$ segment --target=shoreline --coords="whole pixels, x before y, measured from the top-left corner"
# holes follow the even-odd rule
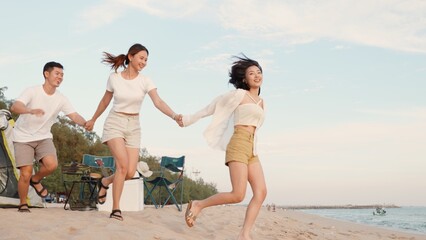
[[[378,207],[389,208],[400,208],[403,206],[399,206],[392,204],[387,204],[389,205],[383,204],[376,204],[360,205],[356,205],[348,204],[346,205],[295,205],[281,206],[277,205],[276,207],[278,208],[289,209],[295,209],[293,210],[302,209],[374,209]]]
[[[188,228],[184,221],[184,213],[186,205],[182,206],[184,211],[180,212],[173,206],[167,206],[162,209],[157,209],[147,205],[143,211],[133,212],[123,212],[124,222],[118,221],[109,218],[109,212],[93,210],[89,211],[78,211],[64,210],[62,204],[50,205],[46,208],[31,208],[31,213],[19,213],[16,208],[6,208],[0,209],[0,218],[6,220],[1,224],[2,234],[2,239],[121,239],[188,240],[210,239],[215,240],[227,240],[235,239],[242,225],[246,207],[240,205],[218,206],[205,209],[197,218],[196,225],[192,228]],[[305,240],[309,239],[326,240],[373,240],[377,239],[426,240],[426,235],[405,232],[327,218],[312,214],[305,213],[297,210],[286,210],[279,208],[275,212],[267,211],[266,207],[262,207],[252,233],[253,240],[284,240],[289,239]]]

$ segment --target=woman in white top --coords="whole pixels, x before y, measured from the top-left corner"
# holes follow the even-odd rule
[[[142,75],[140,72],[147,64],[149,52],[146,47],[140,44],[135,44],[129,48],[128,54],[121,54],[117,56],[104,52],[104,56],[103,63],[109,64],[115,71],[111,73],[107,83],[106,90],[91,120],[87,121],[86,126],[86,130],[92,131],[96,120],[105,110],[113,97],[114,99],[112,108],[104,124],[102,142],[107,144],[115,160],[116,170],[114,174],[99,181],[99,188],[98,203],[101,204],[105,203],[108,186],[112,183],[114,184],[113,193],[113,202],[111,218],[123,220],[120,209],[120,199],[124,184],[124,181],[130,179],[134,176],[139,158],[139,153],[141,133],[140,129],[139,114],[140,109],[145,96],[149,95],[155,107],[181,125],[181,115],[177,115],[160,97],[154,84],[148,77]],[[122,72],[116,72],[119,67],[125,68]]]
[[[249,204],[247,209],[243,227],[237,239],[250,239],[250,233],[263,202],[266,197],[266,185],[261,164],[257,155],[256,148],[256,131],[262,125],[264,117],[264,105],[263,100],[259,97],[261,84],[263,80],[262,69],[258,62],[248,58],[243,55],[243,57],[237,57],[237,61],[235,61],[229,74],[230,78],[229,83],[233,84],[236,89],[218,97],[209,105],[196,113],[191,115],[184,115],[182,119],[184,126],[189,126],[204,117],[212,115],[213,120],[204,133],[204,135],[209,145],[214,148],[226,149],[226,156],[225,163],[229,168],[232,187],[232,192],[219,193],[205,199],[190,201],[185,214],[185,220],[188,226],[192,227],[195,223],[196,218],[204,208],[217,205],[236,203],[243,201],[246,193],[247,183],[249,183],[253,192],[253,196]],[[232,136],[227,134],[227,129],[230,125],[233,130]]]

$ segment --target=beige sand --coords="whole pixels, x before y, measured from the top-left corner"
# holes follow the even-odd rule
[[[207,239],[224,240],[235,240],[241,226],[246,208],[242,206],[222,206],[212,207],[204,210],[197,220],[196,225],[192,228],[188,228],[184,221],[184,212],[178,212],[176,207],[168,206],[163,209],[156,209],[148,206],[141,212],[123,212],[124,222],[110,219],[108,212],[94,211],[72,211],[57,207],[48,206],[48,208],[31,209],[31,213],[18,213],[16,208],[0,209],[0,216],[2,220],[0,226],[0,239],[113,239],[126,240],[139,239],[148,240],[152,239],[157,240],[198,240]],[[350,223],[332,220],[292,210],[285,211],[279,208],[275,213],[262,208],[251,236],[256,240],[310,239],[351,240],[390,239],[402,239],[419,240],[426,239],[426,235],[420,235],[399,232]]]

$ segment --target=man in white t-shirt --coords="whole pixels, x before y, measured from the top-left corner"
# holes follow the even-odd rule
[[[51,127],[56,121],[58,114],[62,112],[78,125],[84,126],[86,121],[81,115],[77,113],[67,98],[61,93],[57,89],[63,81],[63,67],[60,63],[54,62],[47,62],[43,69],[43,73],[45,80],[44,84],[27,88],[15,101],[11,107],[11,111],[15,113],[20,114],[15,124],[12,137],[14,145],[16,165],[20,170],[20,177],[18,183],[18,192],[20,199],[19,212],[30,212],[27,203],[27,197],[29,185],[33,187],[38,195],[43,198],[48,196],[48,190],[41,184],[41,180],[55,171],[58,165],[56,150],[52,138]],[[39,171],[33,176],[33,160],[39,161],[40,165]]]

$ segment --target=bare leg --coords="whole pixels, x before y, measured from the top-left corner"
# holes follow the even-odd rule
[[[106,195],[107,189],[105,187],[107,187],[113,182],[115,173],[111,175],[107,177],[103,177],[101,178],[101,182],[104,187],[100,187],[98,193],[98,200],[102,205],[106,200]]]
[[[48,155],[44,157],[43,157],[41,161],[39,163],[39,171],[34,174],[30,179],[34,182],[40,182],[42,179],[51,174],[56,170],[58,166],[58,162],[56,156],[54,155]],[[36,189],[36,191],[41,191],[42,187],[43,189],[43,184],[35,184],[34,186]],[[46,189],[40,194],[45,195],[46,195],[48,190]],[[32,172],[32,167],[31,170]]]
[[[232,188],[231,192],[218,193],[203,200],[193,201],[192,205],[191,210],[194,216],[197,216],[203,209],[207,207],[219,205],[226,204],[238,203],[244,200],[245,195],[247,186],[248,176],[248,167],[246,164],[239,162],[230,162],[228,166],[229,166]],[[189,221],[191,225],[194,222]]]
[[[25,204],[27,204],[27,197],[29,189],[29,183],[32,175],[33,167],[32,165],[27,165],[29,166],[24,166],[20,167],[20,175],[18,183],[18,192],[20,200],[20,205]]]
[[[125,180],[128,180],[133,178],[135,174],[137,166],[137,164],[139,160],[139,148],[130,148],[128,147],[126,148],[128,159],[127,174]]]
[[[115,138],[108,141],[107,144],[115,160],[116,168],[115,174],[109,177],[110,183],[113,182],[113,205],[112,209],[120,209],[119,205],[122,191],[123,189],[125,178],[127,171],[128,161],[124,139],[120,138]]]
[[[55,155],[49,155],[44,157],[43,157],[39,165],[39,171],[35,173],[33,177],[32,178],[33,181],[38,182],[42,180],[45,177],[49,175],[54,172],[57,168],[58,166],[58,162]]]
[[[132,179],[136,171],[137,164],[139,159],[139,149],[135,148],[126,148],[129,158],[129,165],[127,169],[127,174],[125,178],[125,180],[127,180]],[[109,186],[114,180],[114,174],[111,175],[102,179],[102,184],[105,186]],[[107,190],[102,189],[102,192],[98,194],[101,195],[105,194],[105,191]]]
[[[248,180],[251,186],[253,192],[253,196],[248,206],[243,226],[238,238],[240,240],[247,240],[251,239],[250,236],[250,232],[252,229],[261,207],[266,197],[267,191],[266,185],[262,168],[260,161],[252,164],[248,165]]]
[[[115,138],[107,142],[109,148],[114,158],[116,165],[116,169],[115,174],[107,178],[103,178],[103,184],[106,186],[113,182],[113,209],[120,209],[120,200],[124,185],[124,181],[131,178],[134,174],[136,169],[136,165],[138,160],[139,148],[129,148],[125,146],[124,139],[119,138]],[[99,193],[99,195],[103,195],[105,193]],[[132,173],[131,177],[128,176]]]

